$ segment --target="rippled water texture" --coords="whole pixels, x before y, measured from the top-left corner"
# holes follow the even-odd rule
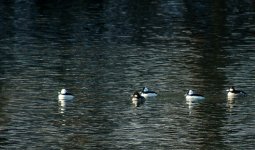
[[[0,149],[156,149],[255,149],[255,107],[254,99],[255,73],[254,69],[255,53],[254,49],[255,37],[255,4],[252,0],[240,1],[205,1],[151,0],[145,1],[125,0],[115,1],[89,0],[63,1],[37,0],[15,0],[7,2],[0,2],[0,71]],[[139,107],[134,107],[131,101],[131,96],[135,90],[141,90],[145,85],[159,94],[155,99],[148,99]],[[204,101],[197,103],[187,103],[184,96],[188,89],[193,89],[207,97]],[[234,86],[247,92],[249,96],[232,99],[227,99],[226,88]],[[58,92],[63,88],[68,88],[75,96],[74,100],[68,101],[61,101],[57,100]]]

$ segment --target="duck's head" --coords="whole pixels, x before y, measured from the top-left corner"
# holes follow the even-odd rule
[[[145,88],[144,86],[142,91],[144,92],[148,92],[150,90],[146,87]]]
[[[62,89],[60,93],[62,94],[66,94],[67,92],[67,90],[66,89]]]
[[[230,87],[229,91],[230,89],[230,93],[231,92],[235,91],[235,87],[233,86],[231,87]]]
[[[227,90],[225,91],[230,92],[236,91],[235,90],[234,86],[232,86]]]
[[[187,94],[190,95],[194,94],[194,91],[192,90],[188,90]]]
[[[136,98],[140,98],[141,97],[138,91],[135,91],[132,97]]]

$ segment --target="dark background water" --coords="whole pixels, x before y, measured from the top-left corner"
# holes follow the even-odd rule
[[[78,0],[74,1],[62,0],[11,0],[0,2],[0,68],[1,72],[0,81],[0,148],[5,149],[255,149],[255,107],[254,99],[255,73],[254,69],[255,51],[255,3],[251,0],[240,1],[232,0],[223,1],[219,0],[200,1],[182,0],[148,0],[144,1],[130,0],[109,1],[99,0]],[[156,99],[148,100],[140,107],[136,108],[131,104],[130,94],[146,85],[160,94]],[[206,99],[203,103],[192,105],[187,104],[184,95],[187,89],[194,89],[204,94]],[[248,92],[248,97],[231,100],[226,99],[226,89],[233,85]],[[57,92],[65,87],[75,94],[75,100],[68,102],[57,100]]]

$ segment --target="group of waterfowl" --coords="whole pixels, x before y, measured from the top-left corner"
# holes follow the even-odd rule
[[[150,98],[155,97],[158,95],[157,93],[151,90],[150,90],[146,87],[145,87],[140,91],[135,91],[133,95],[131,96],[132,98],[132,103],[137,107],[144,103],[146,99]],[[188,90],[188,91],[185,95],[186,100],[190,102],[201,101],[199,100],[204,100],[205,98],[203,95],[196,93],[192,90]],[[233,97],[244,96],[248,95],[243,91],[239,90],[236,90],[233,86],[226,90],[228,93],[228,97]],[[65,89],[63,89],[59,92],[58,93],[58,99],[61,100],[72,100],[74,97],[74,95],[70,93]]]
[[[147,88],[145,86],[141,92],[136,91],[132,96],[132,101],[135,106],[139,106],[143,103],[144,103],[146,99],[152,97],[156,97],[157,95],[157,93],[153,91],[151,91]],[[186,101],[191,102],[197,102],[205,99],[205,97],[203,95],[196,93],[192,90],[188,90],[188,91],[185,95]],[[241,96],[246,96],[247,94],[243,91],[234,89],[236,88],[234,87],[233,86],[226,90],[228,92],[227,96],[229,97],[227,98],[233,98]]]
[[[195,93],[193,90],[189,90],[185,95],[186,99],[187,100],[191,102],[197,101],[205,99],[205,97],[203,95]],[[232,87],[231,87],[225,91],[229,92],[227,94],[228,98],[233,98],[241,96],[245,96],[247,95],[244,91],[238,90],[237,91],[233,85]]]

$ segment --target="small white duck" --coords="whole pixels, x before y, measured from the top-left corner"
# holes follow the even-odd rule
[[[188,91],[185,95],[187,101],[194,102],[201,101],[199,100],[204,100],[205,98],[203,95],[195,93],[193,90],[188,90]]]
[[[156,97],[158,94],[155,92],[150,90],[146,87],[143,87],[143,88],[141,92],[141,96],[143,96],[145,98]]]
[[[74,98],[73,94],[69,93],[66,89],[62,89],[59,93],[58,91],[59,96],[58,94],[58,99],[63,100],[72,100]]]

